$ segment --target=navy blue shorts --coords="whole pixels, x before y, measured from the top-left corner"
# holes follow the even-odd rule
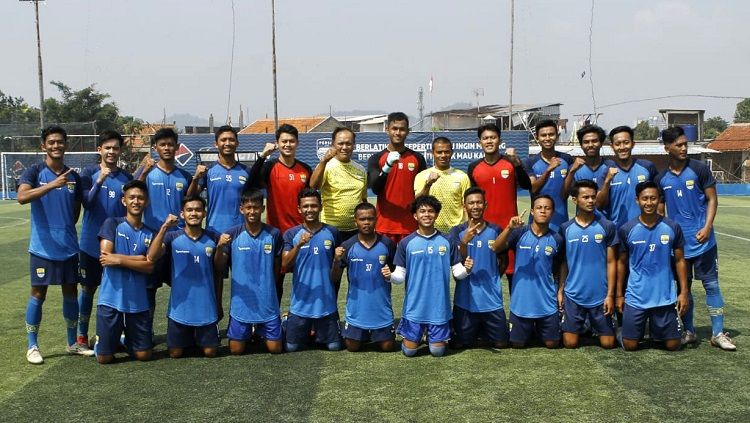
[[[460,307],[454,305],[453,310],[453,321],[454,339],[462,345],[474,345],[480,333],[488,339],[489,341],[507,343],[509,338],[507,323],[504,309],[500,309],[488,312],[471,312]]]
[[[98,305],[96,315],[97,354],[102,355],[114,355],[120,344],[120,337],[124,330],[128,349],[132,351],[146,351],[152,349],[151,330],[151,321],[149,317],[149,311],[145,311],[137,313],[126,313],[120,312],[114,308],[104,305]]]
[[[614,336],[614,325],[612,316],[604,316],[603,305],[590,308],[582,307],[565,295],[564,298],[564,312],[562,318],[561,326],[563,332],[574,333],[578,334],[582,332],[584,328],[584,323],[587,316],[593,330],[600,335],[605,336]]]
[[[424,324],[413,322],[405,318],[402,318],[399,324],[397,331],[404,339],[416,343],[421,343],[422,338],[426,331],[428,343],[436,343],[449,341],[451,336],[451,328],[450,321],[440,325],[428,324]]]
[[[679,319],[677,311],[674,304],[646,309],[641,309],[630,306],[626,303],[623,310],[622,337],[626,339],[635,340],[640,340],[644,334],[646,320],[648,319],[650,324],[650,331],[652,339],[658,341],[662,341],[680,339],[681,335],[679,328]]]
[[[395,329],[393,325],[377,329],[365,329],[349,324],[347,321],[342,332],[342,336],[346,339],[361,342],[378,342],[391,341],[395,339]]]
[[[688,281],[691,282],[693,278],[703,281],[711,281],[718,280],[718,259],[717,246],[715,245],[714,247],[698,256],[686,259],[688,271]]]
[[[185,325],[168,318],[167,335],[167,344],[168,348],[184,348],[192,346],[205,347],[218,347],[220,343],[217,324],[216,323],[200,326],[193,326]]]
[[[258,334],[263,339],[271,341],[278,341],[282,339],[281,321],[278,316],[273,320],[263,323],[245,323],[235,319],[230,316],[227,332],[227,337],[231,340],[245,342],[249,341],[254,333]]]
[[[516,344],[527,344],[535,334],[541,341],[560,341],[560,318],[558,312],[545,317],[537,318],[525,318],[517,316],[511,312],[510,315],[510,342]]]
[[[101,283],[103,269],[98,258],[93,257],[82,251],[79,254],[79,268],[80,284],[85,286],[98,287]]]
[[[30,277],[32,286],[40,286],[57,285],[77,283],[78,277],[78,255],[75,255],[65,260],[59,261],[49,260],[30,253]]]
[[[319,318],[305,318],[289,312],[286,324],[286,342],[292,344],[308,344],[310,340],[310,333],[311,329],[315,329],[315,343],[328,344],[335,342],[340,342],[339,316],[337,311],[333,313]]]

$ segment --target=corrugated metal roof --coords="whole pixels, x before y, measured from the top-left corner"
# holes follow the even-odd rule
[[[710,148],[721,151],[741,151],[750,150],[750,123],[739,123],[730,125],[727,129],[717,136],[708,146]]]

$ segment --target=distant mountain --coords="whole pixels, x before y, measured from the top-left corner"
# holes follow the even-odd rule
[[[208,126],[208,117],[204,118],[187,113],[178,113],[166,117],[166,122],[170,123],[174,122],[178,130],[183,131],[185,126]],[[161,123],[163,118],[158,118],[150,121],[150,122],[155,123]]]

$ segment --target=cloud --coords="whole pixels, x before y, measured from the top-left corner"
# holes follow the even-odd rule
[[[654,2],[650,5],[635,12],[634,17],[634,23],[639,26],[644,26],[649,27],[665,25],[667,26],[680,25],[699,23],[701,21],[700,16],[690,5],[683,1],[671,0]]]

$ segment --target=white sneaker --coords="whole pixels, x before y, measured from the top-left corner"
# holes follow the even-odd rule
[[[95,355],[94,351],[85,344],[81,343],[76,343],[66,347],[67,353],[71,355],[79,355],[89,357],[91,357]]]
[[[681,336],[681,344],[683,345],[696,343],[697,339],[697,337],[695,333],[691,331],[687,330],[684,330]]]
[[[717,347],[721,348],[723,350],[732,351],[736,351],[736,346],[726,332],[721,333],[712,337],[710,341],[711,345]]]
[[[45,361],[44,360],[39,350],[38,346],[34,345],[34,346],[27,350],[26,357],[27,361],[32,364],[41,364]]]

